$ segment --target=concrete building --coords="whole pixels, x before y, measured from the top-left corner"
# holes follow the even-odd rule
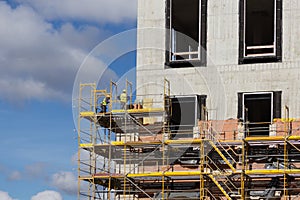
[[[161,83],[165,76],[171,83],[171,91],[173,95],[204,94],[208,95],[207,104],[211,119],[245,118],[245,104],[251,113],[253,109],[263,110],[269,114],[263,120],[271,121],[275,118],[281,118],[284,114],[284,105],[288,106],[290,110],[290,117],[300,118],[300,69],[299,62],[300,58],[299,17],[300,2],[287,0],[191,0],[187,1],[179,0],[138,0],[138,29],[137,80],[138,94],[145,94],[159,87],[154,83]],[[252,116],[259,121],[260,116]],[[250,99],[254,99],[254,103],[249,103]],[[259,101],[263,97],[266,101]]]
[[[129,98],[128,105],[120,109],[120,99],[117,94],[118,84],[111,81],[109,90],[97,89],[95,84],[80,84],[79,102],[78,139],[78,199],[171,200],[225,200],[300,200],[300,109],[299,105],[300,89],[300,41],[298,23],[300,19],[300,1],[292,0],[138,0],[137,69],[137,96],[132,98],[132,84],[126,80],[126,91]],[[97,112],[98,102],[109,95],[111,101],[107,111]]]

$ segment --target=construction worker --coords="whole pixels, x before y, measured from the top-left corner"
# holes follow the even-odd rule
[[[107,111],[107,106],[110,102],[110,95],[108,95],[105,97],[104,98],[101,103],[101,111],[102,113],[106,113]]]
[[[129,98],[126,93],[126,90],[124,89],[119,97],[120,99],[121,105],[121,109],[125,109],[126,105],[127,102]]]

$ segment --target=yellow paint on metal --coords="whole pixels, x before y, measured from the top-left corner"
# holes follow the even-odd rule
[[[163,172],[154,172],[150,173],[145,173],[133,174],[129,174],[126,176],[130,178],[137,177],[159,177],[163,176]]]
[[[232,199],[227,193],[217,180],[215,178],[213,175],[210,174],[208,175],[215,184],[220,190],[224,195],[225,196],[227,200],[232,200]]]
[[[225,199],[230,200],[232,196],[228,194],[228,187],[224,182],[223,177],[227,177],[233,174],[240,174],[240,188],[235,188],[239,193],[240,199],[245,199],[245,179],[246,175],[261,175],[258,177],[269,178],[273,175],[284,175],[284,179],[290,174],[300,174],[300,169],[257,169],[249,170],[247,159],[248,146],[251,146],[251,141],[255,144],[260,142],[265,144],[270,141],[285,145],[284,158],[284,163],[287,167],[287,163],[289,152],[285,149],[289,141],[300,140],[300,136],[289,135],[281,136],[255,137],[248,137],[243,140],[234,140],[218,139],[219,145],[208,139],[192,139],[166,140],[164,136],[162,141],[156,140],[147,141],[147,138],[142,141],[138,141],[134,135],[134,141],[127,139],[127,141],[111,141],[111,134],[114,127],[114,114],[121,119],[126,119],[125,113],[135,114],[139,117],[144,118],[144,124],[149,113],[162,114],[163,129],[162,134],[170,136],[169,123],[164,116],[172,112],[172,107],[166,109],[166,101],[170,95],[170,90],[164,90],[164,106],[160,108],[145,107],[142,109],[112,110],[113,103],[119,103],[118,96],[111,91],[118,91],[111,87],[110,92],[107,93],[106,90],[96,90],[96,84],[86,86],[92,87],[91,99],[87,100],[83,99],[80,92],[80,99],[85,100],[83,103],[90,103],[89,111],[83,110],[80,103],[78,107],[80,115],[78,122],[78,141],[79,145],[78,158],[78,170],[79,174],[86,169],[88,176],[78,176],[78,191],[80,191],[80,181],[86,181],[90,183],[88,189],[92,198],[94,198],[97,191],[96,184],[103,184],[107,189],[108,193],[107,197],[112,194],[111,190],[120,187],[119,183],[123,183],[123,194],[125,199],[127,194],[131,194],[131,188],[127,182],[128,178],[139,181],[148,180],[160,182],[162,188],[157,189],[156,192],[167,192],[169,189],[167,184],[165,185],[166,180],[171,179],[181,179],[187,182],[191,179],[197,180],[199,177],[200,199],[204,200],[206,196],[204,192],[205,181],[210,181],[215,183],[214,188],[220,190],[219,194]],[[167,145],[181,147],[190,144],[195,144],[191,146],[201,146],[200,162],[197,169],[192,169],[185,171],[171,171],[167,149]],[[158,162],[149,163],[153,168],[154,172],[140,173],[141,172],[147,171],[148,164],[141,163],[141,170],[135,173],[132,172],[136,165],[131,159],[135,159],[135,155],[140,156],[138,152],[131,152],[127,150],[130,148],[140,148],[144,146],[153,147],[156,145],[161,145],[158,150],[163,153]],[[231,170],[220,170],[218,166],[216,170],[210,170],[207,164],[208,160],[204,154],[204,142],[210,142],[212,147],[222,158]],[[91,137],[85,142],[92,142],[95,132],[94,126],[105,129],[105,133],[108,139],[105,144],[82,143],[81,134],[87,131],[80,126],[82,117],[86,119],[90,122],[90,130],[87,130]],[[92,151],[97,154],[106,158],[107,163],[104,169],[96,168],[96,156],[91,156],[87,162],[83,169],[81,169],[81,163],[80,150]],[[93,112],[93,108],[97,107],[97,99],[107,94],[112,97],[107,113],[97,113]],[[235,155],[239,157],[241,167],[237,170],[224,152],[224,150],[231,150]],[[114,173],[107,173],[111,168],[116,157],[115,153],[121,154],[117,159],[122,161],[117,163],[124,169],[120,169]],[[286,118],[277,119],[273,122],[282,122],[286,124],[298,120],[287,116]],[[238,155],[232,146],[242,148],[242,153]],[[129,128],[128,135],[124,134],[124,139],[137,131],[130,132]],[[291,142],[291,146],[298,150],[300,149]],[[106,126],[99,123],[102,119]],[[283,188],[286,188],[286,180],[285,180]],[[97,120],[99,116],[106,116]],[[289,196],[284,191],[284,196]],[[160,171],[156,171],[157,167]],[[123,165],[118,163],[122,163],[123,158]],[[116,88],[115,83],[112,82]],[[142,123],[138,125],[142,126]]]
[[[292,122],[298,120],[295,118],[277,118],[272,121],[277,122],[279,121],[284,123],[287,122]]]
[[[89,147],[93,147],[93,144],[91,143],[84,143],[79,145],[81,146],[79,147],[85,148]]]
[[[112,113],[126,113],[124,112],[131,113],[145,113],[158,112],[162,112],[165,110],[162,108],[144,108],[142,109],[136,109],[120,110],[112,110]]]
[[[290,137],[282,136],[267,136],[265,137],[249,137],[245,138],[245,141],[277,141],[292,140],[300,140],[300,136],[288,136]]]
[[[182,171],[166,172],[162,172],[163,171],[159,172],[144,173],[134,174],[128,174],[127,177],[132,177],[130,178],[139,177],[156,177],[169,176],[167,177],[176,176],[198,176],[202,174],[208,174],[207,172],[195,171]]]
[[[263,175],[270,174],[300,174],[300,169],[270,169],[272,170],[264,169],[254,170],[256,169],[252,170],[247,170],[246,169],[245,174],[250,175],[259,174]]]
[[[80,116],[83,117],[90,117],[95,115],[95,112],[89,111],[85,111],[87,112],[80,112]]]
[[[112,141],[111,144],[117,146],[121,146],[125,145],[125,142],[121,141]]]
[[[77,178],[80,180],[92,180],[94,178],[90,176],[81,176]]]
[[[155,145],[159,145],[163,143],[160,141],[144,142],[130,142],[118,141],[114,141],[110,143],[115,146],[125,146],[123,145],[130,146],[140,146]]]
[[[221,157],[230,168],[233,172],[236,172],[236,170],[233,166],[223,154],[219,149],[214,143],[215,142],[210,141],[209,142],[211,145]]]

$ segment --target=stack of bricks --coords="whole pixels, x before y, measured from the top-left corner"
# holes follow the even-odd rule
[[[300,120],[298,119],[277,119],[273,121],[276,126],[276,130],[277,136],[295,135],[299,136],[300,134]]]
[[[201,138],[214,139],[210,137],[214,137],[215,139],[224,140],[237,140],[239,132],[240,132],[239,123],[237,119],[231,119],[227,120],[215,120],[203,121],[199,121],[198,125],[199,125],[200,136]]]

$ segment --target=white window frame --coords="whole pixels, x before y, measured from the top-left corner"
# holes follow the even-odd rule
[[[244,2],[244,34],[243,39],[244,45],[243,54],[244,58],[258,57],[271,56],[276,56],[276,47],[277,27],[277,10],[276,0],[272,0],[274,1],[274,38],[273,45],[269,45],[251,46],[247,46],[246,43],[246,20],[247,22],[246,13],[247,15],[246,10],[247,1],[250,1],[248,0],[243,0]],[[271,53],[249,54],[247,56],[247,50],[254,49],[270,49],[273,48],[273,52]]]
[[[201,6],[202,4],[202,0],[198,0],[199,2],[199,16],[198,21],[199,19],[199,23],[198,46],[198,50],[196,51],[191,51],[190,45],[189,47],[189,51],[187,52],[176,52],[176,32],[172,27],[172,1],[174,0],[170,0],[170,25],[169,23],[170,31],[170,42],[169,59],[172,63],[172,61],[193,61],[193,60],[197,61],[201,60],[201,47],[200,49],[201,41],[201,21],[202,11]],[[176,57],[177,56],[188,56],[188,58],[187,59],[183,59],[177,60]],[[196,58],[193,56],[197,55],[197,57]]]
[[[264,94],[271,94],[271,118],[270,122],[272,123],[273,117],[274,116],[273,111],[273,107],[274,101],[273,96],[273,92],[246,92],[248,93],[243,93],[242,107],[243,111],[242,112],[242,116],[245,123],[246,118],[245,120],[245,95],[249,95]]]

